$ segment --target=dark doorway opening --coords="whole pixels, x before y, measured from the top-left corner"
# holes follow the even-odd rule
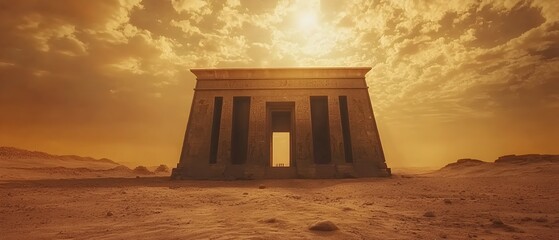
[[[219,138],[221,117],[222,113],[222,109],[223,97],[215,97],[214,100],[214,107],[212,125],[211,135],[210,152],[210,157],[209,161],[212,165],[213,164],[217,162],[217,155]]]
[[[312,131],[313,141],[313,150],[314,162],[318,164],[327,164],[331,162],[331,156],[329,124],[328,100],[328,96],[310,96],[311,114]]]
[[[353,162],[353,157],[351,139],[348,107],[347,100],[347,96],[339,96],[339,100],[340,116],[342,126],[343,140],[345,159],[345,161],[349,163]]]
[[[250,115],[250,97],[233,97],[233,109],[232,124],[231,147],[231,158],[232,164],[244,164],[247,158],[248,142],[249,119]]]

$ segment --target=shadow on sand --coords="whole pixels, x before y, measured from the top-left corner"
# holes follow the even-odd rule
[[[345,184],[371,182],[391,181],[393,178],[370,178],[348,179],[273,179],[249,180],[170,180],[170,177],[162,176],[156,177],[124,178],[91,178],[53,179],[27,180],[6,180],[0,181],[0,188],[107,188],[130,187],[147,187],[192,188],[209,188],[224,187],[247,188],[257,188],[263,186],[267,188],[271,187],[286,188],[320,188],[333,186],[339,184]]]

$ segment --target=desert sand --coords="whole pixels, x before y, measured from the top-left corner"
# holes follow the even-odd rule
[[[5,174],[6,168],[0,168],[0,218],[0,239],[556,239],[559,235],[559,163],[547,161],[526,163],[510,162],[497,164],[463,161],[437,171],[426,173],[394,170],[394,177],[384,178],[310,180],[305,179],[222,181],[170,181],[168,176],[146,175],[111,177],[74,174],[57,174],[47,180],[44,175],[23,179],[11,178]],[[308,229],[313,223],[324,220],[331,221],[338,229],[334,231],[317,231]]]

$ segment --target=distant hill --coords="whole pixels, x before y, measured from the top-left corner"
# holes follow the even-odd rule
[[[42,179],[86,178],[115,178],[126,177],[130,178],[142,176],[169,176],[169,170],[167,166],[162,165],[154,167],[154,172],[145,167],[141,166],[133,170],[112,160],[105,158],[98,159],[73,155],[55,155],[38,151],[32,151],[9,147],[0,147],[0,180],[19,180]]]
[[[96,159],[89,157],[84,157],[73,155],[56,155],[45,153],[45,152],[25,150],[11,147],[0,147],[0,168],[45,168],[54,167],[77,168],[86,168],[94,170],[104,170],[113,168],[121,165],[116,162],[106,158]]]
[[[524,155],[509,155],[501,156],[493,162],[487,162],[475,159],[459,159],[455,163],[451,163],[440,169],[426,175],[434,175],[448,177],[460,177],[464,176],[473,177],[471,176],[480,177],[511,176],[520,176],[528,174],[559,174],[559,155],[529,154]]]
[[[520,164],[541,163],[559,163],[559,155],[534,154],[527,154],[525,155],[507,155],[499,157],[495,162],[496,163],[513,163]]]

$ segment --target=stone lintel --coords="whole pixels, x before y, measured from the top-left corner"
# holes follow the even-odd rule
[[[195,74],[198,80],[237,80],[250,79],[254,80],[279,79],[364,79],[366,74],[371,70],[371,67],[294,67],[290,68],[215,68],[191,69],[191,72]]]

